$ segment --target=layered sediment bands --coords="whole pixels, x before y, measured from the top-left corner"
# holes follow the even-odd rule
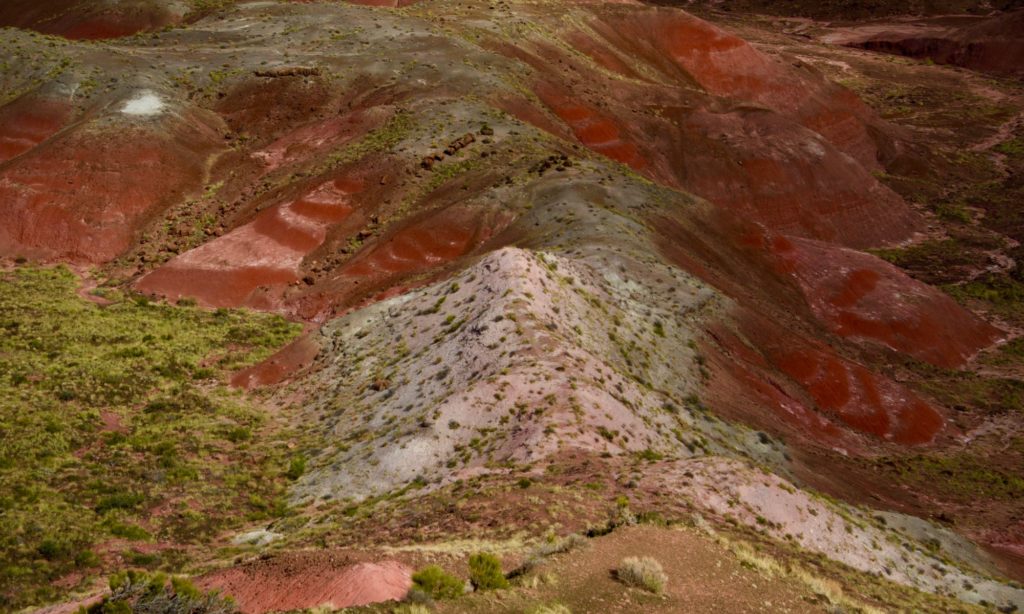
[[[787,63],[768,57],[743,40],[701,19],[676,10],[618,10],[605,11],[590,24],[604,41],[635,62],[639,61],[662,73],[664,78],[685,87],[694,84],[713,96],[760,105],[778,112],[819,133],[839,149],[870,169],[878,167],[876,147],[866,127],[876,121],[869,109],[850,91],[827,81],[811,68],[800,63]],[[597,46],[582,50],[598,57],[606,56],[609,52]]]
[[[964,309],[947,295],[936,289],[913,279],[897,268],[871,255],[810,240],[782,238],[771,242],[769,257],[779,269],[785,271],[797,280],[807,302],[818,319],[837,335],[859,341],[877,342],[903,354],[946,368],[959,368],[979,350],[995,342],[1001,335],[1000,331]]]
[[[188,296],[212,307],[247,306],[271,308],[285,287],[300,278],[300,266],[304,257],[322,244],[331,226],[343,222],[352,212],[355,205],[352,197],[363,190],[362,179],[344,176],[323,183],[295,200],[269,208],[259,213],[253,221],[177,257],[139,280],[135,286],[141,291],[158,294],[175,299]]]
[[[131,115],[128,111],[83,123],[0,167],[0,252],[99,263],[115,258],[132,244],[140,227],[165,207],[200,188],[204,183],[208,159],[222,148],[223,137],[215,116],[205,112],[161,112],[155,96],[140,107],[122,106],[130,111],[139,108],[153,115]]]
[[[537,94],[562,121],[566,123],[578,140],[590,149],[607,157],[627,165],[639,172],[649,168],[649,163],[642,157],[638,146],[633,139],[625,134],[626,130],[613,115],[599,110],[575,99],[569,94],[559,91],[554,85],[540,84],[536,89]]]
[[[70,118],[73,109],[66,102],[26,95],[0,108],[0,164],[30,150],[49,138],[65,126]]]
[[[679,266],[705,279],[746,306],[731,317],[740,326],[734,331],[725,326],[710,327],[711,351],[724,378],[711,384],[734,416],[767,426],[764,418],[743,410],[744,398],[773,410],[779,418],[819,443],[844,441],[843,446],[851,446],[834,426],[821,421],[821,416],[852,431],[904,445],[918,445],[934,441],[945,425],[941,412],[907,388],[813,340],[810,336],[818,324],[855,343],[879,344],[897,352],[944,367],[961,367],[973,354],[995,341],[1000,333],[938,291],[916,280],[873,256],[826,243],[775,235],[719,211],[699,223],[658,220],[664,254]]]
[[[548,81],[535,86],[539,98],[568,126],[580,143],[662,184],[692,192],[740,215],[756,220],[777,231],[864,248],[906,238],[921,228],[921,220],[895,192],[880,184],[870,172],[817,133],[771,111],[752,109],[717,111],[669,105],[660,106],[656,118],[592,104]]]
[[[1024,9],[1012,13],[983,19],[971,18],[938,19],[894,25],[882,25],[854,26],[826,35],[825,41],[870,50],[918,58],[926,58],[940,64],[948,64],[1003,75],[1024,75]]]
[[[833,352],[823,347],[790,348],[773,348],[771,359],[787,375],[802,385],[820,409],[828,415],[832,415],[853,430],[905,445],[917,445],[931,442],[943,427],[944,419],[936,409],[902,386],[859,365],[841,359]]]
[[[205,589],[217,589],[234,598],[241,613],[246,614],[309,609],[329,604],[335,608],[347,608],[382,602],[402,600],[412,585],[410,568],[396,561],[355,561],[326,554],[309,553],[261,561],[212,573],[199,579],[198,585]]]
[[[345,309],[370,300],[380,300],[406,291],[410,288],[404,282],[416,276],[443,273],[450,264],[479,249],[504,229],[514,217],[508,212],[471,206],[455,205],[414,216],[400,223],[361,250],[312,289],[293,299],[296,312],[304,318],[319,320],[335,315]]]
[[[186,4],[151,0],[92,1],[80,0],[6,0],[0,10],[0,27],[9,26],[30,29],[71,39],[91,40],[122,37],[140,32],[156,30],[179,22],[186,11]]]
[[[314,158],[319,154],[323,154],[363,135],[370,129],[379,125],[388,111],[384,109],[377,108],[365,111],[359,110],[337,117],[331,117],[302,126],[284,135],[251,155],[263,163],[267,172]]]
[[[710,385],[711,392],[733,418],[777,430],[775,422],[779,420],[816,445],[832,445],[856,452],[865,450],[864,444],[848,437],[850,432],[907,446],[932,443],[945,427],[945,419],[939,410],[902,385],[857,363],[842,357],[826,346],[803,337],[801,333],[748,310],[740,310],[733,316],[739,324],[738,332],[723,326],[712,326],[708,333],[713,341],[709,349],[719,374]],[[772,415],[759,414],[758,406],[770,410]]]
[[[544,106],[567,127],[581,144],[629,167],[655,182],[693,193],[781,232],[863,248],[906,239],[923,226],[919,218],[896,193],[880,184],[870,171],[878,168],[878,148],[871,135],[885,135],[885,125],[850,91],[832,84],[810,69],[767,57],[742,40],[683,12],[618,6],[591,8],[590,30],[563,32],[562,37],[595,62],[591,64],[548,43],[528,37],[514,45],[493,41],[486,45],[531,67],[536,75],[533,89]],[[565,132],[536,121],[537,126],[560,135]]]
[[[858,247],[876,245],[908,237],[921,227],[920,219],[893,191],[882,185],[861,165],[837,149],[818,134],[774,113],[754,110],[739,110],[725,113],[702,111],[690,113],[668,113],[676,122],[675,138],[663,144],[662,150],[675,154],[667,160],[683,187],[741,216],[758,221],[775,231]]]
[[[707,331],[710,341],[701,348],[709,355],[715,374],[707,389],[716,403],[717,410],[723,417],[764,428],[772,432],[794,432],[818,446],[839,447],[846,449],[856,448],[857,444],[841,426],[820,413],[812,402],[786,381],[785,376],[776,372],[767,359],[751,347],[734,331],[720,323],[709,327]]]

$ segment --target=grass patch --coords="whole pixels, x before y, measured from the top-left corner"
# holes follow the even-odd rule
[[[146,612],[170,614],[234,614],[239,610],[231,597],[224,597],[216,592],[202,592],[187,579],[182,577],[169,577],[161,573],[150,574],[145,572],[131,570],[117,573],[109,579],[111,594],[94,604],[79,610],[84,614],[116,614],[132,612]]]
[[[101,307],[77,296],[78,279],[65,268],[22,267],[0,274],[0,562],[0,609],[15,609],[58,596],[49,583],[76,570],[85,571],[98,565],[90,546],[114,537],[136,540],[157,539],[180,543],[201,540],[248,518],[265,518],[280,512],[287,462],[284,433],[264,434],[252,441],[237,433],[266,430],[266,416],[222,384],[229,371],[264,358],[299,333],[299,327],[275,316],[225,310],[215,312],[151,303],[108,292],[114,303]],[[158,506],[167,511],[158,515],[149,513]]]
[[[429,565],[413,574],[412,578],[413,584],[413,589],[422,593],[433,599],[451,599],[461,596],[464,591],[464,584],[462,580],[446,572],[437,565]]]
[[[627,585],[639,588],[657,594],[661,594],[666,586],[668,579],[659,562],[651,557],[627,557],[621,561],[615,573],[617,579]]]
[[[980,458],[976,454],[959,453],[950,456],[928,455],[883,459],[876,461],[884,469],[896,472],[905,482],[927,487],[932,491],[944,493],[959,500],[968,501],[982,498],[1007,501],[1024,499],[1024,477],[1012,471],[1005,471],[994,465],[992,459]]]
[[[1018,157],[1024,157],[1024,137],[1019,137],[1002,142],[994,148],[996,151],[1009,156]]]
[[[987,274],[974,280],[962,284],[943,287],[948,293],[961,302],[966,303],[971,299],[984,301],[989,303],[998,311],[1007,315],[1020,317],[1021,307],[1024,302],[1024,283],[1004,274]]]
[[[509,583],[502,571],[500,558],[488,553],[477,553],[470,556],[469,560],[470,580],[477,590],[486,590],[505,589],[509,588]]]

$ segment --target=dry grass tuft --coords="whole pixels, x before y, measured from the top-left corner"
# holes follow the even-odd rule
[[[528,611],[529,614],[572,614],[571,610],[565,605],[558,603],[553,603],[551,604],[544,604],[536,606]]]
[[[628,557],[623,559],[616,571],[616,578],[627,585],[638,587],[656,594],[662,594],[668,579],[659,562],[651,557]]]

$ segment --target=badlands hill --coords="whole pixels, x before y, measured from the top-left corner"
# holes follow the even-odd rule
[[[1019,76],[1020,12],[943,21],[829,22],[751,12],[761,7],[671,6],[629,1],[93,2],[18,0],[1,6],[0,162],[0,610],[106,611],[156,598],[205,611],[261,612],[360,606],[369,611],[533,612],[650,611],[1013,611],[1024,606],[1024,344],[1019,337],[1024,321],[1024,91]],[[467,558],[480,551],[497,555],[511,586],[443,599],[427,599],[418,569],[436,563],[462,579],[478,570]],[[669,580],[659,594],[627,587],[613,571],[631,555],[660,560]],[[127,569],[192,577],[197,588],[154,580],[152,594],[120,602],[141,575],[107,577]],[[907,43],[920,29],[941,28],[949,45]],[[234,606],[200,594],[214,588],[234,598]]]

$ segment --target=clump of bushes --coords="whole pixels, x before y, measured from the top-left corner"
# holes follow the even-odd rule
[[[659,595],[663,592],[668,579],[659,562],[651,557],[628,557],[622,560],[615,573],[617,579],[627,585],[637,587]]]
[[[495,555],[487,553],[478,553],[471,555],[469,560],[470,580],[477,590],[484,590],[505,589],[509,587],[509,583],[501,569],[501,562]]]
[[[232,598],[221,596],[217,591],[207,592],[200,591],[187,578],[171,577],[161,573],[150,574],[143,571],[129,570],[112,575],[109,581],[111,594],[100,601],[78,610],[78,614],[235,614],[239,611]]]
[[[561,539],[552,534],[546,541],[534,549],[520,566],[509,573],[507,577],[514,579],[523,577],[543,563],[547,557],[585,547],[588,539],[578,534],[571,534]]]
[[[285,474],[287,478],[293,481],[297,480],[305,473],[307,465],[307,461],[305,457],[301,455],[292,458]]]
[[[412,574],[413,587],[410,596],[419,593],[433,599],[449,599],[461,596],[465,589],[463,581],[445,571],[437,565],[430,565]]]

